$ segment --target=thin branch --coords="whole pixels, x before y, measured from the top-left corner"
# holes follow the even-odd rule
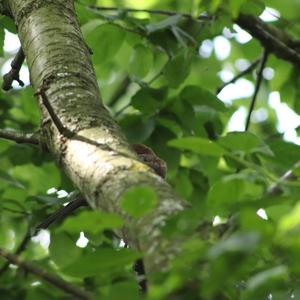
[[[78,299],[82,299],[87,300],[91,299],[90,295],[86,292],[69,283],[61,278],[49,273],[42,269],[34,265],[24,261],[17,255],[8,252],[2,248],[0,248],[0,256],[4,258],[10,262],[10,263],[15,265],[26,271],[31,273],[46,281],[56,287],[71,295],[72,295]]]
[[[118,117],[126,110],[131,106],[131,102],[130,102],[127,104],[118,111],[115,113],[115,117],[117,118]]]
[[[33,235],[37,234],[39,230],[43,229],[47,229],[49,226],[55,222],[62,220],[73,212],[78,208],[82,206],[87,206],[87,202],[84,198],[80,197],[72,201],[65,206],[61,208],[49,216],[41,223],[37,226],[35,230]]]
[[[17,132],[10,130],[0,129],[0,138],[1,138],[13,141],[20,144],[24,143],[38,145],[40,144],[39,134],[37,133],[23,133]]]
[[[73,137],[75,134],[63,125],[63,124],[55,112],[50,103],[46,95],[46,89],[49,87],[45,86],[42,86],[39,90],[39,91],[34,94],[37,96],[41,96],[41,99],[43,104],[46,108],[52,120],[60,134],[65,136],[68,137]]]
[[[273,196],[278,195],[282,193],[282,190],[280,186],[283,183],[287,181],[289,182],[292,181],[297,180],[299,177],[294,174],[294,169],[298,168],[300,166],[300,162],[297,162],[292,169],[291,169],[287,171],[281,176],[277,182],[270,186],[271,187],[267,190],[267,194]]]
[[[259,58],[254,61],[244,70],[231,79],[230,81],[226,82],[219,87],[216,92],[216,94],[219,94],[227,85],[235,83],[236,81],[244,76],[249,73],[256,68],[259,63],[261,59]]]
[[[188,13],[178,12],[168,10],[156,9],[146,9],[124,8],[117,7],[101,6],[90,5],[89,8],[100,11],[113,11],[133,12],[145,12],[150,14],[154,14],[161,15],[170,16],[179,15],[185,18],[192,19],[193,17],[192,15]],[[197,18],[206,20],[210,19],[208,16],[202,15]]]
[[[98,142],[77,134],[77,133],[72,131],[66,127],[64,125],[57,115],[48,99],[46,93],[47,88],[48,90],[48,85],[44,83],[40,89],[33,95],[38,96],[40,96],[43,105],[44,105],[48,112],[52,121],[57,129],[61,135],[67,138],[76,140],[93,145],[100,148],[105,151],[111,151],[116,152],[118,151],[103,143],[98,143]],[[128,155],[124,153],[120,153],[124,156]]]
[[[12,84],[14,80],[16,80],[22,88],[24,85],[24,83],[21,79],[20,81],[19,74],[20,70],[25,59],[25,56],[23,51],[21,47],[13,60],[11,64],[11,70],[3,76],[3,78],[2,89],[6,91],[12,89]]]
[[[247,131],[249,127],[252,113],[255,105],[256,100],[261,84],[263,77],[263,71],[265,67],[269,53],[268,50],[264,49],[263,55],[262,55],[260,67],[258,71],[255,88],[253,96],[251,100],[251,101],[248,114],[247,116],[245,128],[245,131]]]

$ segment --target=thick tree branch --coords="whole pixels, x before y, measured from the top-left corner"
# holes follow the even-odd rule
[[[294,48],[294,40],[285,32],[279,29],[274,26],[267,24],[257,17],[250,15],[246,15],[242,14],[237,18],[236,23],[245,30],[247,31],[262,44],[265,49],[274,54],[279,58],[286,60],[299,67],[300,67],[300,53]]]
[[[254,93],[251,100],[248,114],[246,119],[245,130],[246,131],[248,130],[250,123],[252,112],[253,112],[256,100],[261,84],[263,77],[263,70],[264,70],[268,55],[268,50],[265,49],[262,56],[261,61],[260,67],[258,71],[257,76],[255,88]]]
[[[4,258],[10,262],[10,263],[15,265],[21,268],[26,271],[31,273],[46,281],[54,286],[71,295],[72,295],[78,299],[82,299],[86,300],[91,299],[90,295],[86,292],[67,282],[61,278],[49,273],[42,269],[29,263],[22,260],[18,255],[12,254],[8,252],[2,248],[0,248],[0,256]]]
[[[40,144],[40,140],[39,135],[38,133],[21,133],[10,130],[2,129],[0,129],[0,138],[1,138],[13,141],[17,143],[25,143],[29,144],[38,145]]]
[[[57,0],[36,2],[32,0],[5,0],[9,6],[17,26],[22,48],[26,56],[32,84],[35,91],[41,92],[47,86],[46,92],[39,95],[42,124],[41,132],[45,140],[50,153],[55,157],[63,170],[70,178],[93,209],[103,209],[104,211],[116,213],[128,220],[127,227],[122,230],[123,238],[129,241],[131,247],[143,252],[146,272],[159,271],[168,265],[169,261],[181,250],[180,241],[174,239],[166,240],[161,230],[168,218],[183,210],[187,205],[174,193],[169,185],[147,165],[139,160],[137,155],[124,137],[119,127],[113,120],[101,101],[97,80],[92,66],[90,56],[82,36],[75,12],[73,0]],[[123,193],[131,187],[139,185],[150,185],[156,193],[159,200],[155,209],[139,219],[129,218],[121,207],[120,200]],[[61,134],[54,116],[75,136],[69,138]],[[55,31],[55,42],[53,35]],[[46,107],[48,101],[50,106]]]
[[[11,70],[3,76],[3,78],[2,89],[6,91],[10,90],[12,88],[12,84],[14,80],[16,80],[22,88],[24,86],[24,82],[19,78],[19,72],[25,59],[24,53],[21,47],[13,60],[11,64]]]

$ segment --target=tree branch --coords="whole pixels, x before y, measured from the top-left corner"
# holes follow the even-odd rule
[[[120,197],[128,188],[142,184],[146,184],[152,187],[157,194],[158,201],[155,209],[148,214],[138,219],[129,218],[126,232],[122,232],[122,237],[129,241],[131,247],[143,252],[146,272],[154,272],[168,265],[170,261],[181,249],[181,242],[176,239],[166,240],[161,229],[164,225],[166,219],[185,209],[189,205],[176,195],[172,188],[144,163],[140,161],[126,140],[119,127],[113,120],[101,101],[100,93],[96,78],[88,52],[84,43],[75,11],[73,0],[61,0],[42,1],[43,6],[35,11],[35,17],[29,23],[23,9],[31,8],[32,0],[5,0],[8,4],[15,21],[18,25],[18,31],[23,49],[27,59],[33,88],[36,92],[47,82],[49,87],[46,94],[48,102],[65,127],[74,132],[75,136],[70,139],[64,139],[57,128],[49,113],[51,109],[46,109],[41,98],[39,102],[41,110],[42,128],[49,151],[59,162],[62,169],[79,189],[92,208],[124,215],[124,211],[120,205]],[[64,38],[53,41],[53,24]],[[68,50],[72,48],[72,56]],[[45,67],[41,73],[41,65]],[[51,12],[48,18],[49,8]]]
[[[255,105],[256,100],[261,84],[263,77],[263,72],[268,56],[268,50],[264,49],[263,55],[262,55],[260,67],[258,71],[256,83],[254,93],[252,98],[251,101],[248,114],[247,116],[245,128],[245,131],[247,131],[249,127],[252,113]]]
[[[280,184],[284,183],[286,181],[291,182],[289,181],[293,181],[299,178],[299,176],[296,176],[294,173],[294,169],[299,167],[300,166],[300,162],[297,162],[292,169],[291,169],[287,171],[281,176],[277,182],[270,186],[271,187],[267,190],[267,194],[273,196],[278,195],[282,193],[282,188],[281,190]]]
[[[47,229],[50,225],[57,221],[62,220],[73,212],[78,208],[82,206],[86,206],[88,205],[86,201],[83,197],[80,197],[72,201],[65,206],[56,211],[45,219],[43,222],[38,225],[34,231],[34,232],[33,236],[37,234],[39,230],[43,229]]]
[[[158,9],[145,9],[127,8],[123,7],[123,8],[118,7],[100,6],[93,5],[89,5],[88,7],[95,10],[102,11],[114,11],[135,12],[145,12],[151,14],[170,16],[179,15],[185,18],[192,19],[193,17],[192,15],[188,13],[178,12],[168,10]],[[208,20],[210,19],[208,16],[202,15],[197,18],[200,19]]]
[[[34,274],[40,278],[46,281],[56,287],[64,291],[65,292],[74,296],[78,299],[82,299],[86,300],[91,299],[90,295],[86,292],[67,282],[61,278],[49,273],[42,269],[29,263],[22,260],[18,255],[12,254],[8,252],[2,248],[0,248],[0,256],[4,258],[10,262],[10,263],[15,265],[30,273]]]
[[[235,83],[236,81],[244,76],[249,73],[256,68],[259,63],[261,59],[259,58],[254,61],[244,70],[232,78],[230,81],[226,82],[219,87],[216,92],[216,94],[219,94],[227,85]]]
[[[2,89],[6,91],[10,90],[12,88],[12,84],[14,80],[16,80],[22,88],[24,86],[24,82],[19,78],[19,72],[25,59],[25,56],[23,51],[21,47],[13,60],[11,64],[11,70],[3,76],[3,78]]]
[[[0,129],[0,138],[1,138],[13,141],[20,144],[25,143],[29,144],[38,145],[40,144],[40,140],[39,135],[38,133],[21,133],[10,130]]]
[[[260,41],[264,48],[276,55],[277,57],[285,60],[291,62],[291,63],[300,67],[300,54],[297,50],[293,49],[294,44],[294,40],[285,32],[279,29],[274,26],[267,24],[257,17],[255,16],[242,14],[236,19],[236,23],[251,34],[255,38]]]

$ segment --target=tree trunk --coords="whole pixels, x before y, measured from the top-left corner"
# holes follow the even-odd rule
[[[124,138],[118,126],[112,119],[102,103],[94,71],[91,62],[89,51],[83,39],[75,13],[73,0],[2,0],[2,3],[13,17],[18,29],[19,38],[29,67],[31,82],[35,91],[44,90],[47,100],[58,119],[71,135],[62,134],[55,121],[39,95],[39,102],[41,113],[41,131],[49,150],[55,157],[59,165],[83,194],[92,208],[116,213],[125,216],[120,207],[119,202],[120,197],[124,191],[133,186],[144,184],[149,185],[155,189],[159,199],[157,206],[152,212],[137,220],[126,217],[128,221],[125,229],[126,237],[132,247],[143,252],[146,270],[150,272],[160,270],[181,249],[175,241],[167,241],[163,239],[160,230],[168,216],[173,215],[184,208],[184,203],[174,194],[169,185],[157,175],[147,166],[139,161],[136,155]]]

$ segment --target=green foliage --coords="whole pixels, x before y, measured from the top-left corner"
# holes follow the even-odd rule
[[[150,211],[154,208],[157,202],[157,196],[155,192],[151,187],[147,186],[136,186],[138,187],[133,187],[124,192],[120,200],[121,206],[126,213],[133,217],[138,218],[144,215]]]
[[[217,95],[218,87],[242,71],[263,53],[261,44],[253,38],[245,41],[234,21],[241,13],[259,16],[263,11],[271,18],[274,8],[281,14],[268,25],[285,31],[296,40],[294,51],[299,51],[299,0],[293,0],[188,0],[184,1],[76,0],[76,9],[86,43],[93,53],[92,60],[105,104],[130,143],[144,143],[153,149],[168,165],[167,181],[178,195],[186,200],[190,208],[164,221],[163,236],[166,240],[175,239],[182,246],[182,250],[162,273],[150,275],[151,283],[147,296],[140,293],[133,266],[144,254],[122,246],[130,241],[120,239],[120,232],[126,235],[127,225],[142,224],[141,220],[155,216],[156,209],[161,209],[155,189],[147,185],[133,186],[122,194],[120,201],[119,214],[90,210],[84,207],[35,236],[21,252],[21,257],[89,292],[97,299],[113,300],[224,299],[232,300],[269,299],[300,299],[299,281],[300,271],[300,239],[299,168],[300,146],[287,140],[288,136],[299,134],[299,122],[284,135],[285,127],[294,122],[290,114],[283,122],[281,110],[288,114],[288,109],[299,115],[299,68],[273,55],[269,57],[248,133],[240,130],[245,124],[241,112],[248,112],[251,94],[246,95],[241,81],[226,87]],[[73,200],[78,193],[50,156],[42,148],[0,139],[0,247],[15,253],[26,236],[52,213]],[[0,91],[0,128],[28,132],[39,130],[40,114],[31,86],[6,92]],[[74,299],[40,279],[12,266],[4,272],[0,271],[0,289],[1,299]],[[4,51],[5,32],[16,33],[16,27],[8,16],[0,16],[0,59],[1,68],[12,57],[12,53]],[[174,15],[126,11],[127,7],[175,11]],[[247,84],[253,88],[257,79],[256,70],[243,75]],[[89,5],[118,6],[117,10],[107,11],[95,9]],[[124,90],[120,97],[113,99],[120,86]],[[289,169],[294,175],[281,178]],[[0,257],[0,270],[5,261]],[[182,13],[191,13],[191,18]]]

